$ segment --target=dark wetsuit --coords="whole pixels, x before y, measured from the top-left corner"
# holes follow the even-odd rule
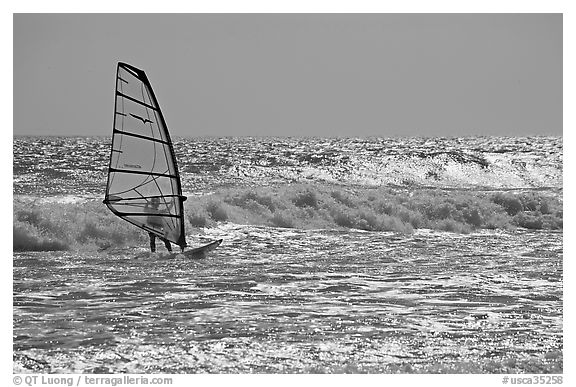
[[[163,229],[164,227],[163,221],[161,217],[153,215],[149,215],[147,219],[147,223],[151,226],[155,228]],[[152,252],[156,252],[156,246],[155,242],[157,235],[149,231],[150,244],[150,248]],[[169,241],[161,237],[158,237],[164,242],[165,246],[169,252],[173,252],[172,251],[171,245]],[[159,214],[159,212],[156,205],[151,207],[147,205],[146,208],[149,211],[154,211]]]
[[[155,242],[156,236],[154,233],[149,232],[150,244],[150,248],[152,252],[155,252],[156,248]],[[170,241],[167,240],[163,238],[159,237],[164,243],[166,248],[169,252],[172,252],[171,244]]]

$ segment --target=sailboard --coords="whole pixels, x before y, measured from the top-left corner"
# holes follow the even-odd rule
[[[207,254],[218,247],[221,243],[223,239],[219,239],[211,242],[202,246],[189,249],[181,253],[171,253],[167,255],[162,256],[163,259],[170,259],[177,258],[181,257],[189,259],[200,259],[205,258]]]
[[[112,141],[104,203],[115,215],[148,232],[176,244],[183,249],[187,246],[184,223],[184,202],[186,198],[182,193],[180,176],[171,138],[163,115],[150,83],[144,71],[128,64],[119,62],[117,67]]]

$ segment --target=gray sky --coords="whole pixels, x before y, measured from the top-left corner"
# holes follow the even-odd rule
[[[125,61],[146,71],[173,136],[385,136],[562,135],[562,14],[25,14],[15,14],[14,19],[14,134],[49,135],[110,135],[112,128],[116,62]]]

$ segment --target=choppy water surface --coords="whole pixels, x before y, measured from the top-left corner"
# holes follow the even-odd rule
[[[13,268],[14,372],[161,373],[310,373],[318,372],[423,373],[559,373],[563,371],[562,296],[563,158],[562,137],[399,138],[395,139],[233,138],[177,139],[174,145],[182,177],[185,204],[187,239],[192,245],[222,237],[225,242],[205,260],[137,258],[148,245],[145,233],[111,214],[102,203],[110,147],[110,138],[14,137]]]
[[[344,138],[199,138],[177,139],[174,146],[182,176],[183,192],[188,193],[212,191],[223,187],[301,182],[339,183],[347,185],[378,186],[382,185],[466,188],[561,188],[563,182],[562,137],[470,137],[466,138],[370,138],[366,139]],[[110,150],[110,139],[99,137],[14,137],[14,194],[73,195],[103,195]]]
[[[562,372],[562,234],[536,231],[482,232],[466,236],[422,230],[414,234],[273,229],[274,228],[228,225],[209,230],[209,238],[225,237],[224,244],[209,258],[201,260],[134,259],[137,249],[78,254],[69,252],[18,253],[14,255],[14,333],[15,371],[20,372],[241,373],[260,372]]]

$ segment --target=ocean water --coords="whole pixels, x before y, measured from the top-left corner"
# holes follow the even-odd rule
[[[102,203],[110,144],[109,138],[43,137],[14,137],[13,372],[59,373],[563,373],[562,137],[507,138],[503,137],[359,139],[347,138],[177,138],[175,144],[186,201],[187,240],[191,246],[222,237],[224,243],[206,259],[163,259],[163,245],[155,255],[143,256],[148,244],[146,234],[111,214]]]

